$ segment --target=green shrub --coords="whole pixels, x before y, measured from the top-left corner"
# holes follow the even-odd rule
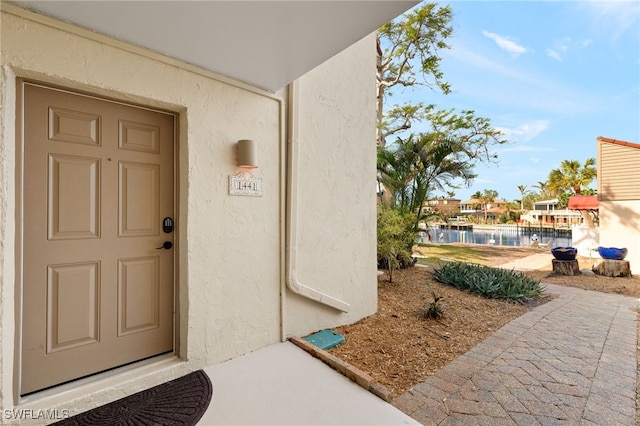
[[[416,233],[413,229],[413,216],[408,214],[403,214],[396,210],[382,207],[378,209],[377,222],[377,246],[378,268],[389,270],[389,281],[393,280],[393,270],[397,268],[402,268],[415,265],[415,261],[411,256],[411,251],[416,238]]]
[[[540,281],[529,277],[519,272],[488,267],[480,265],[457,262],[453,262],[442,265],[434,270],[433,276],[439,282],[489,298],[501,298],[519,301],[540,298],[545,290]]]

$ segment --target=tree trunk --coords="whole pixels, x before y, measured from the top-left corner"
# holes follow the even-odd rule
[[[562,260],[552,259],[552,266],[553,272],[562,275],[572,276],[581,274],[579,267],[578,260]]]
[[[377,43],[377,48],[376,71],[377,76],[376,95],[376,145],[380,147],[385,147],[385,139],[382,130],[381,125],[383,117],[384,99],[384,87],[382,83],[383,72],[382,67],[382,57],[378,38]]]
[[[587,228],[594,228],[594,224],[591,216],[587,210],[580,210],[581,215],[585,224]]]
[[[630,265],[628,261],[620,260],[616,260],[602,259],[595,264],[592,269],[593,272],[599,275],[611,277],[627,277],[631,276]]]

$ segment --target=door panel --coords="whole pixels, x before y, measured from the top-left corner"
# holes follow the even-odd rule
[[[21,395],[152,356],[174,350],[174,250],[157,250],[165,240],[173,242],[173,234],[162,233],[161,220],[165,217],[174,217],[174,115],[28,83],[23,83],[24,156],[23,179],[23,273]]]
[[[49,154],[48,171],[48,240],[65,239],[99,238],[98,227],[100,210],[99,205],[100,160],[95,158],[86,158]]]
[[[121,149],[152,153],[159,153],[160,146],[159,141],[159,133],[160,129],[154,126],[146,125],[142,123],[137,123],[120,120],[119,125],[119,145]]]
[[[119,163],[119,192],[120,196],[119,205],[120,229],[119,236],[123,237],[134,236],[150,236],[159,234],[160,222],[158,205],[160,197],[159,165],[155,164],[148,164],[124,162]]]
[[[49,139],[53,141],[76,143],[99,146],[101,133],[101,116],[78,111],[61,109],[54,107],[49,107],[49,123],[48,127],[49,131]]]
[[[50,353],[75,347],[98,342],[99,338],[99,309],[100,303],[99,278],[99,262],[94,262],[87,263],[49,266],[48,271],[47,300],[47,353]]]
[[[159,327],[158,311],[160,302],[158,285],[159,265],[159,255],[145,258],[129,259],[120,259],[118,281],[119,289],[118,293],[119,297],[118,304],[119,321],[118,332],[120,336],[134,333]]]

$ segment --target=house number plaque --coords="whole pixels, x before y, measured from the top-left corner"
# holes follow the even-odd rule
[[[261,177],[255,176],[248,172],[242,171],[237,174],[229,176],[229,195],[262,197],[263,193],[263,181]]]

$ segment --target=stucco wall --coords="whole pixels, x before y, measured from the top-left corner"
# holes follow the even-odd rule
[[[628,254],[625,260],[629,261],[632,274],[636,275],[640,274],[640,217],[637,212],[640,212],[640,200],[632,201],[600,201],[599,213],[600,221],[600,246],[609,247],[628,248]]]
[[[572,228],[572,246],[577,249],[577,254],[580,256],[586,257],[591,259],[599,257],[597,251],[593,251],[599,246],[600,227],[592,228],[587,228],[586,226],[578,225],[574,225]]]
[[[298,204],[302,209],[299,215],[298,238],[299,249],[297,276],[301,283],[348,303],[352,307],[348,313],[338,314],[341,322],[350,323],[375,312],[377,305],[376,254],[376,223],[375,192],[368,189],[375,184],[375,74],[374,37],[365,39],[303,76],[297,83],[299,117],[293,125],[294,131],[291,137],[297,146],[300,175]],[[335,324],[336,311],[327,308],[310,313],[305,302],[295,295],[288,295],[287,334],[299,336]]]
[[[179,367],[163,366],[164,374],[148,368],[142,381],[134,375],[88,391],[103,395],[80,398],[71,405],[77,410],[158,382],[182,371],[216,363],[276,342],[289,335],[300,335],[329,326],[352,322],[376,310],[375,251],[375,195],[372,191],[375,168],[373,81],[374,38],[369,37],[300,79],[300,183],[298,259],[300,280],[348,302],[353,308],[345,315],[284,291],[284,212],[286,124],[286,92],[268,94],[172,60],[61,23],[3,6],[1,29],[2,68],[0,78],[2,110],[0,117],[0,259],[3,268],[0,274],[0,350],[0,408],[13,407],[16,289],[14,241],[16,234],[15,76],[23,77],[173,111],[180,114],[178,155],[179,211],[177,223],[179,278]],[[259,168],[256,173],[264,179],[263,197],[228,196],[228,176],[235,173],[235,142],[240,139],[255,139],[259,147]],[[71,395],[55,402],[63,408]]]

